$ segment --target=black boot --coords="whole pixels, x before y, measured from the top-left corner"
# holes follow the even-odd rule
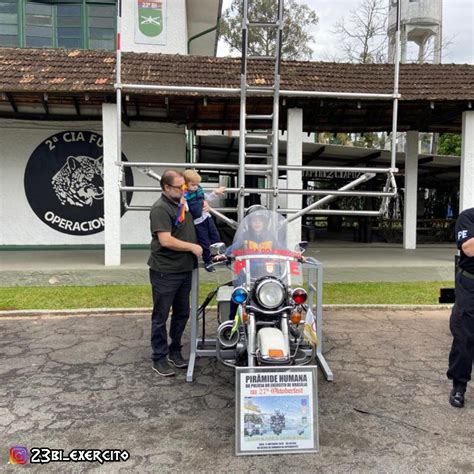
[[[458,382],[453,381],[453,388],[451,391],[449,399],[450,404],[454,407],[458,408],[462,408],[464,405],[464,396],[466,389],[466,383]]]

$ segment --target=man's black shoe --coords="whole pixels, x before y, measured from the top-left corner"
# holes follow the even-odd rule
[[[452,406],[458,408],[462,408],[464,405],[464,392],[457,388],[453,388],[450,394],[449,401]]]
[[[179,368],[185,368],[188,366],[188,362],[184,359],[183,358],[180,352],[170,352],[168,356],[168,361],[176,367]]]
[[[210,266],[213,264],[205,264],[205,266],[204,266],[206,271],[209,272],[216,272],[216,270],[214,266]]]
[[[165,377],[173,376],[175,375],[175,371],[169,365],[167,360],[163,358],[157,361],[154,361],[152,365],[153,370],[154,370],[159,374]]]

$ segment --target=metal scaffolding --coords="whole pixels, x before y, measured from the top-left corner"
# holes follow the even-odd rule
[[[140,169],[153,179],[159,179],[159,175],[150,169],[171,167],[178,168],[189,167],[189,163],[169,163],[125,162],[121,160],[122,152],[122,91],[151,90],[155,91],[231,95],[240,95],[241,101],[240,110],[239,165],[230,164],[192,163],[193,168],[200,170],[226,171],[236,173],[238,177],[238,184],[236,188],[228,188],[228,192],[235,192],[238,197],[238,208],[222,208],[210,211],[234,227],[237,223],[223,214],[227,212],[237,212],[240,220],[244,214],[244,195],[256,193],[269,195],[269,208],[291,215],[287,220],[292,221],[304,215],[342,215],[379,216],[385,212],[389,199],[397,195],[397,187],[394,176],[397,171],[396,162],[397,128],[399,92],[400,48],[400,1],[397,2],[396,60],[394,62],[394,85],[392,94],[376,94],[368,93],[285,90],[280,90],[281,53],[283,18],[283,0],[276,0],[275,22],[264,22],[248,18],[248,0],[243,0],[241,77],[241,88],[229,88],[178,86],[122,83],[121,70],[121,30],[122,0],[118,1],[116,68],[117,139],[117,164],[120,168],[119,192],[160,192],[161,188],[154,186],[126,186],[124,182],[125,167],[135,167]],[[280,165],[278,161],[278,142],[280,97],[308,97],[350,99],[393,99],[393,105],[390,167],[386,168],[303,166]],[[339,189],[318,189],[314,190],[286,189],[278,187],[278,177],[280,171],[337,171],[362,173],[359,177]],[[345,210],[317,209],[340,196],[382,197],[380,210]],[[248,31],[255,28],[266,28],[275,32],[274,43],[274,56],[269,57],[253,56],[248,53]],[[255,58],[273,60],[275,64],[273,83],[262,85],[248,83],[247,71],[248,59]],[[280,209],[277,204],[278,196],[293,194],[325,196],[303,209]],[[266,115],[247,115],[246,104],[249,96],[273,96],[273,113]],[[354,190],[357,186],[372,179],[379,174],[386,174],[385,184],[381,191]],[[264,175],[267,179],[267,189],[245,188],[245,176],[251,174]],[[267,164],[260,165],[248,163],[249,158],[255,157],[255,153],[246,152],[249,147],[259,147],[267,152],[257,156],[267,158]],[[272,120],[272,129],[247,132],[247,121],[258,122]],[[127,205],[126,210],[147,210],[151,207]],[[248,138],[261,140],[257,143],[248,144]]]
[[[238,212],[239,220],[244,216],[244,195],[254,193],[269,195],[271,209],[287,214],[289,223],[304,215],[341,215],[380,216],[388,206],[388,200],[398,192],[393,173],[398,171],[396,167],[396,143],[399,93],[400,21],[400,0],[397,1],[396,55],[393,94],[341,93],[280,90],[281,50],[283,22],[283,0],[276,0],[277,11],[274,22],[264,22],[248,18],[248,0],[243,0],[241,82],[240,88],[188,87],[122,83],[121,72],[121,29],[122,1],[118,0],[116,78],[117,142],[117,164],[120,168],[119,187],[120,192],[160,192],[159,186],[125,186],[125,168],[136,167],[152,179],[159,180],[160,176],[156,169],[189,167],[189,163],[122,162],[122,91],[146,90],[187,93],[192,92],[227,95],[240,95],[239,164],[226,164],[192,163],[193,167],[202,170],[224,171],[238,173],[238,186],[227,190],[238,194],[238,208],[219,208],[209,210],[234,228],[238,223],[226,216],[226,212]],[[278,143],[280,97],[309,97],[351,99],[393,99],[391,164],[389,168],[297,166],[279,164]],[[248,30],[254,28],[267,28],[275,32],[274,56],[267,58],[275,63],[273,84],[249,84],[247,74],[247,60],[252,57],[248,52]],[[325,189],[307,190],[278,188],[279,171],[335,171],[360,173],[360,176],[338,189]],[[320,208],[340,196],[380,197],[382,204],[378,211],[368,210],[333,210]],[[188,382],[192,380],[195,355],[215,355],[215,348],[210,351],[198,350],[197,321],[198,273],[195,269],[193,273],[193,285],[191,307],[192,333],[191,338],[191,357],[187,377]],[[268,115],[249,115],[246,110],[247,98],[253,95],[273,96],[273,113]],[[277,203],[278,195],[295,195],[324,196],[302,209],[278,209]],[[319,263],[316,287],[310,277],[310,295],[315,294],[317,299],[318,337],[322,342],[322,267]],[[257,156],[268,158],[265,165],[247,163],[253,154],[247,152],[249,138],[260,140],[258,147],[265,150],[265,154]],[[245,174],[258,174],[265,175],[269,184],[266,189],[254,188],[245,188]],[[371,180],[380,173],[386,175],[385,184],[381,191],[356,190],[356,187]],[[272,129],[247,133],[247,120],[258,123],[272,121]],[[317,358],[327,379],[332,381],[333,375],[322,354],[323,347],[319,346]],[[128,210],[149,210],[149,206],[125,205]],[[313,307],[312,295],[308,304]]]

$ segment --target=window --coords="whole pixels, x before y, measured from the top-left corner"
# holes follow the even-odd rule
[[[52,5],[44,4],[33,2],[27,2],[25,10],[25,46],[30,47],[53,47],[54,34],[53,25],[53,9]]]
[[[19,40],[18,21],[18,11],[17,0],[0,0],[0,45],[15,47],[20,46]]]
[[[105,49],[110,50],[115,48],[116,26],[116,0],[0,0],[0,46],[35,47],[35,48],[48,47],[72,49]]]
[[[57,5],[57,45],[61,48],[83,48],[84,44],[82,20],[82,5]]]
[[[115,46],[115,14],[116,16],[115,6],[103,5],[88,5],[88,13],[87,11],[89,44],[90,49],[113,49]]]

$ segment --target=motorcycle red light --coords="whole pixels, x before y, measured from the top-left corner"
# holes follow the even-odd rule
[[[301,288],[298,288],[293,291],[292,296],[293,301],[297,304],[303,304],[306,302],[307,298],[307,294],[305,290]]]

